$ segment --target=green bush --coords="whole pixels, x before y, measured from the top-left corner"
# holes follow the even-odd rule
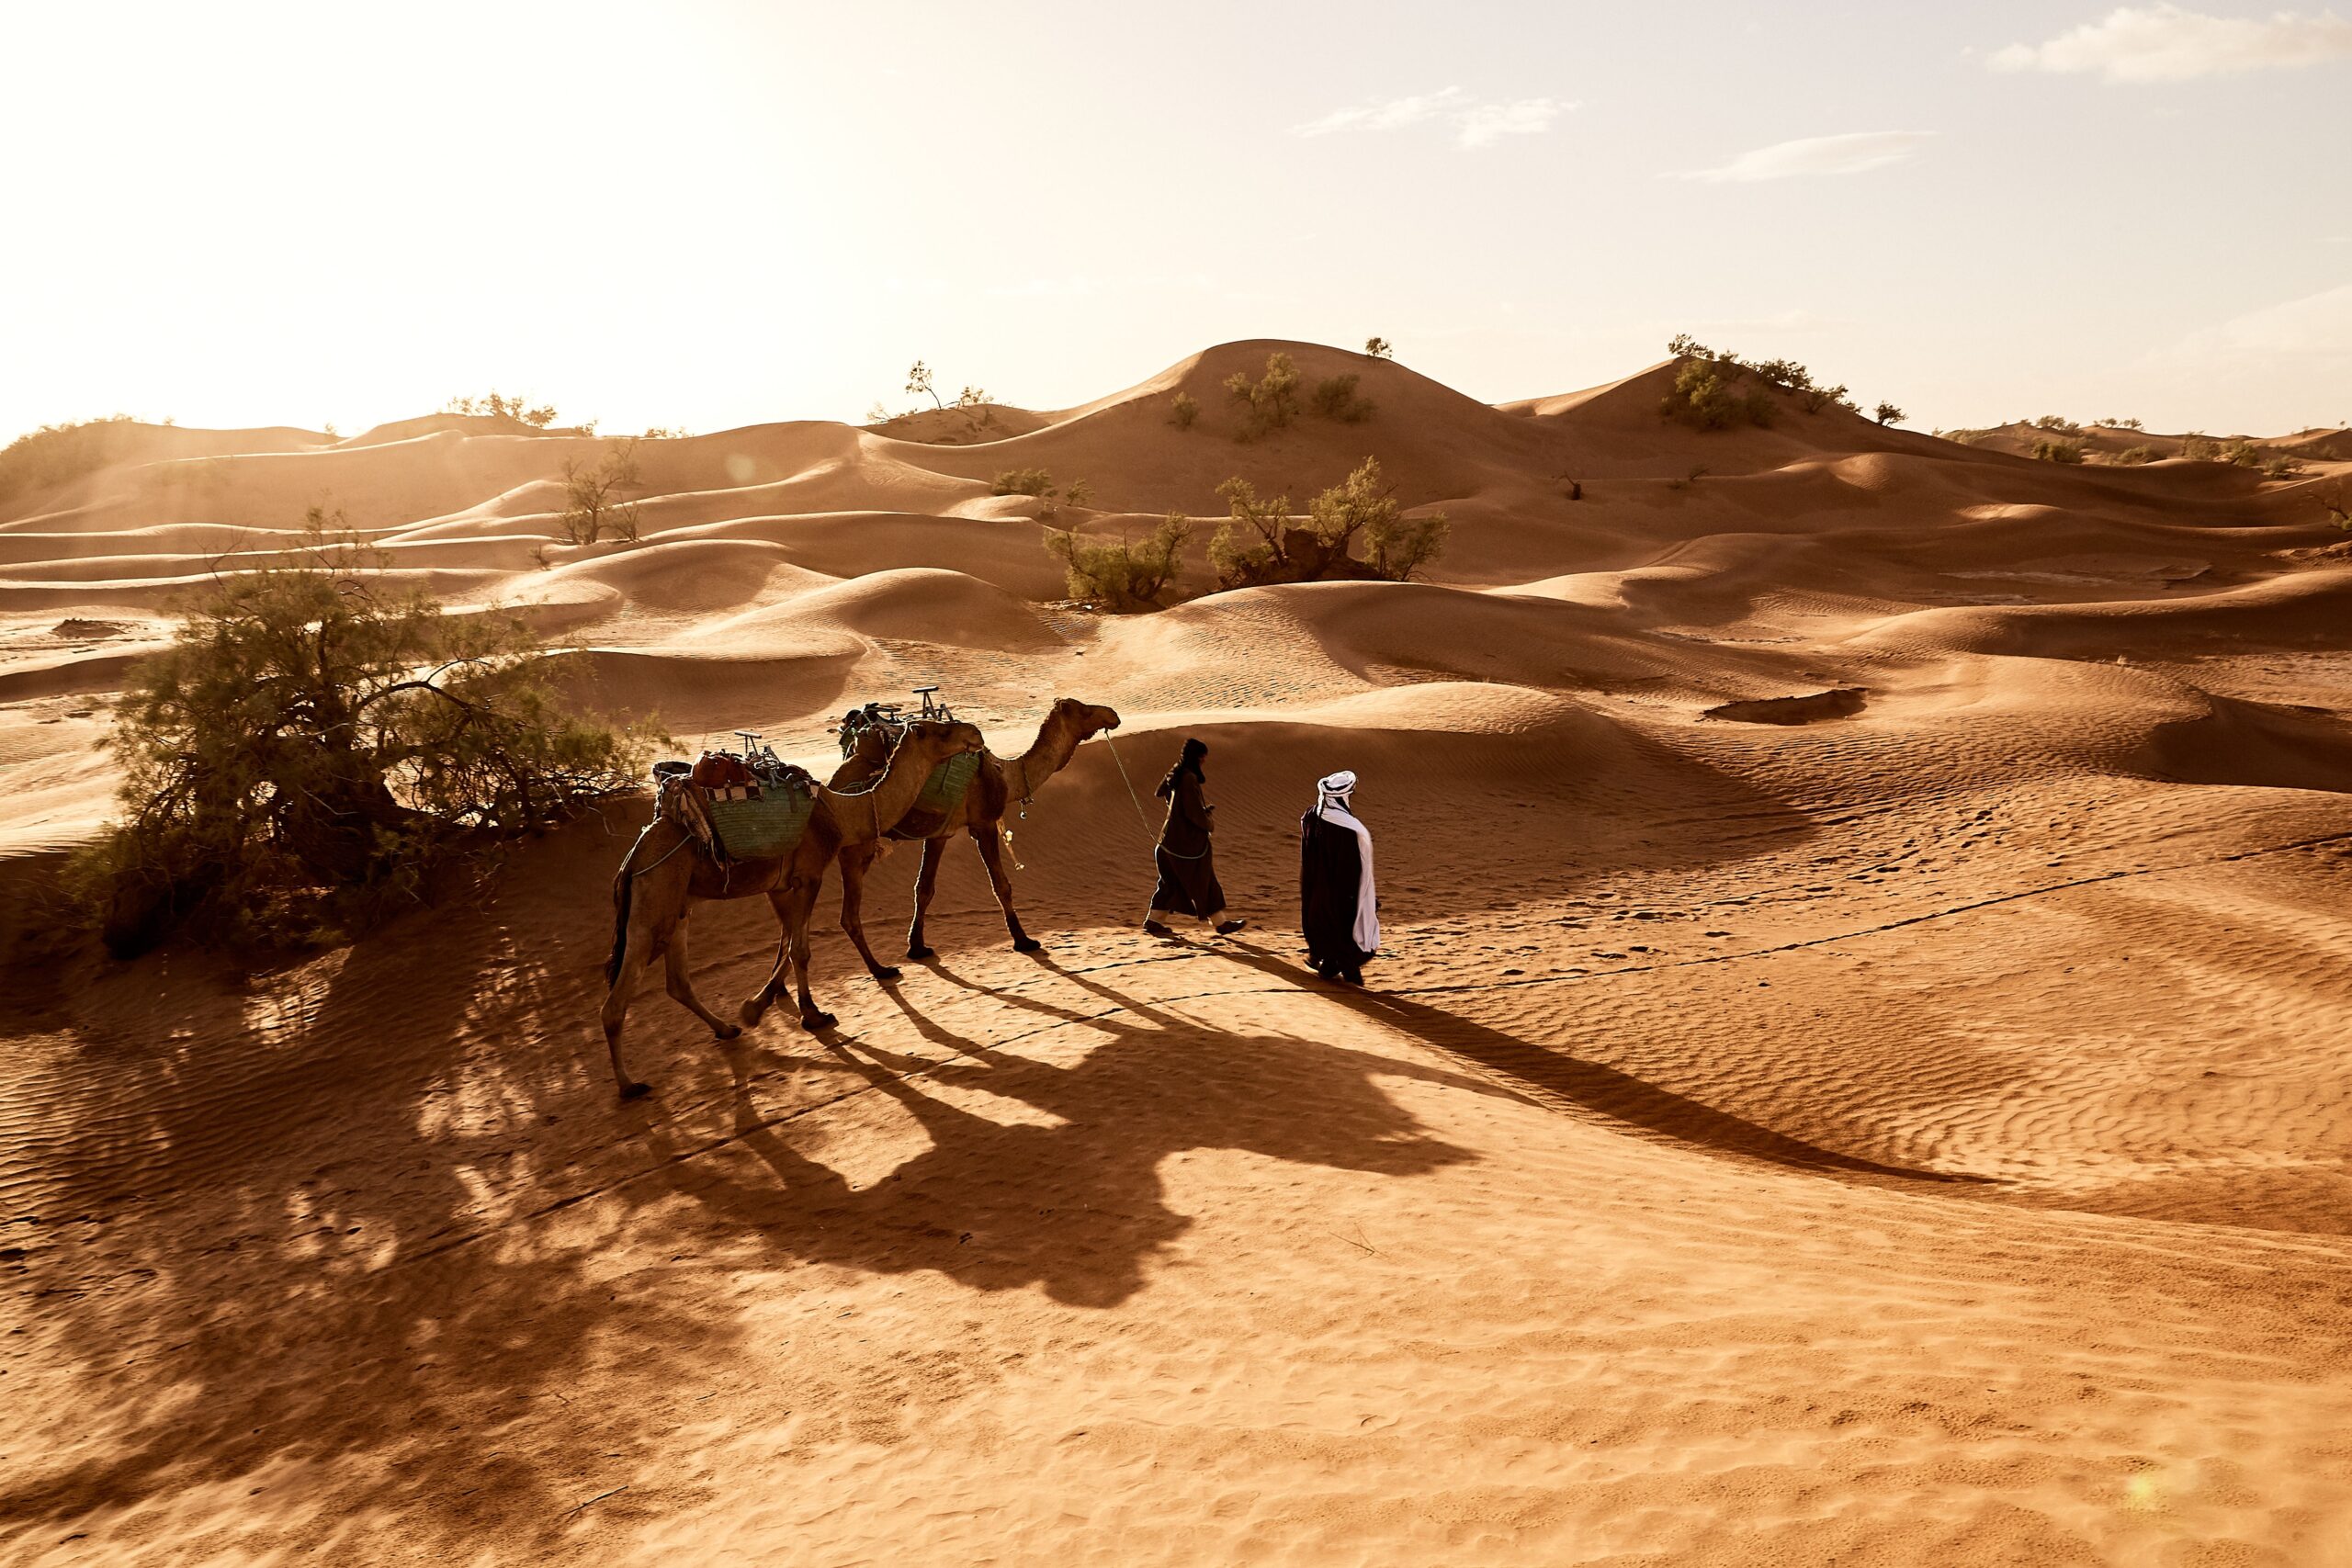
[[[2041,440],[2035,443],[2030,455],[2035,458],[2061,464],[2081,464],[2084,459],[2084,449],[2080,445],[2060,441]]]
[[[2222,451],[2219,444],[2199,432],[2185,433],[2178,456],[2191,460],[2209,461],[2217,458]]]
[[[1181,430],[1189,430],[1198,419],[1199,408],[1198,401],[1187,393],[1179,390],[1171,399],[1170,422]]]
[[[558,820],[586,802],[631,787],[649,733],[597,727],[567,712],[541,679],[538,638],[523,618],[494,611],[451,615],[420,590],[387,580],[382,558],[315,508],[299,560],[217,578],[195,594],[171,647],[133,665],[115,713],[124,819],[79,862],[75,876],[118,956],[144,950],[186,919],[206,938],[279,943],[339,938],[426,896],[439,870],[507,837]]]
[[[1236,478],[1220,486],[1218,494],[1228,502],[1231,515],[1210,544],[1209,556],[1221,589],[1279,582],[1370,578],[1403,581],[1437,556],[1450,534],[1450,522],[1443,513],[1405,519],[1375,458],[1368,457],[1339,485],[1322,491],[1309,505],[1304,528],[1291,526],[1286,496],[1261,502],[1248,481]],[[1359,558],[1354,547],[1361,539],[1367,553]]]
[[[1344,423],[1361,423],[1375,412],[1375,404],[1358,395],[1359,375],[1349,373],[1321,380],[1314,388],[1310,400],[1314,412],[1322,416]]]
[[[2126,448],[2116,454],[2112,460],[2116,464],[2123,466],[2139,466],[2154,461],[2158,457],[2157,449],[2143,444]]]
[[[1192,531],[1191,520],[1181,514],[1169,514],[1140,545],[1130,541],[1124,531],[1116,542],[1081,537],[1073,531],[1048,531],[1045,542],[1047,551],[1065,564],[1068,591],[1071,598],[1099,603],[1121,613],[1157,607],[1159,598],[1180,570],[1182,550]]]
[[[1042,498],[1053,494],[1055,490],[1049,471],[1041,467],[1001,471],[993,479],[991,493],[998,496],[1020,494]]]
[[[1759,386],[1740,391],[1736,384],[1742,371],[1729,362],[1692,359],[1679,367],[1671,390],[1661,401],[1661,413],[1702,430],[1719,430],[1741,424],[1770,425],[1774,413],[1771,396]]]
[[[1287,353],[1277,352],[1268,356],[1263,376],[1253,383],[1245,371],[1233,373],[1224,384],[1229,394],[1245,408],[1244,422],[1236,440],[1251,441],[1272,431],[1288,427],[1299,412],[1298,376],[1294,361]]]

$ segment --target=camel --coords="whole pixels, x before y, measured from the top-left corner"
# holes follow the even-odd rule
[[[878,779],[860,794],[819,784],[807,827],[790,856],[720,862],[705,855],[685,830],[659,816],[639,834],[615,877],[615,944],[605,970],[611,985],[601,1015],[616,1084],[624,1100],[647,1094],[650,1086],[629,1077],[623,1065],[619,1041],[637,973],[660,955],[666,960],[667,993],[695,1014],[722,1041],[734,1039],[741,1030],[715,1017],[696,997],[688,974],[686,919],[695,903],[766,895],[780,924],[776,965],[760,991],[740,1010],[742,1026],[755,1025],[772,998],[782,991],[787,963],[796,972],[800,1025],[810,1032],[833,1025],[835,1017],[816,1008],[809,991],[808,924],[827,868],[846,846],[870,845],[912,808],[931,772],[950,757],[984,750],[982,733],[967,722],[920,721],[908,726],[890,751]]]
[[[1047,779],[1066,766],[1080,743],[1095,734],[1116,728],[1121,719],[1114,709],[1065,697],[1052,705],[1030,749],[1009,761],[983,750],[978,768],[961,802],[943,816],[930,812],[901,818],[884,837],[922,840],[922,852],[906,956],[918,961],[934,956],[924,940],[924,921],[949,838],[958,828],[968,831],[985,864],[1016,952],[1038,952],[1043,945],[1027,935],[1019,919],[1001,852],[1001,820],[1012,802],[1026,803]],[[864,879],[883,846],[876,840],[843,849],[842,924],[875,980],[886,982],[899,978],[900,970],[876,962],[861,926]],[[835,789],[855,785],[883,765],[888,731],[876,728],[860,735],[855,753],[835,773],[831,783]]]

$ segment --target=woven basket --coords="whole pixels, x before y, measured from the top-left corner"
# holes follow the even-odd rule
[[[707,813],[723,852],[731,859],[780,858],[789,854],[799,842],[815,805],[814,795],[787,786],[769,786],[753,797],[720,798],[748,795],[741,790],[713,791]]]

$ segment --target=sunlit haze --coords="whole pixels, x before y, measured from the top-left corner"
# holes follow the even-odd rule
[[[1030,408],[1086,401],[1225,339],[1393,340],[1403,363],[1490,401],[1563,391],[1632,373],[1679,330],[1747,353],[1792,355],[1928,426],[2038,414],[2138,415],[2153,427],[2267,432],[2352,420],[2352,177],[2344,156],[2352,22],[2266,5],[1751,5],[895,6],[14,6],[0,22],[12,218],[0,255],[0,434],[116,410],[196,425],[367,426],[498,387],[615,429],[863,416],[876,400],[902,409],[908,361]]]

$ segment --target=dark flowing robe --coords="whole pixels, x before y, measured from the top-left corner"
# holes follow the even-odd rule
[[[1215,869],[1211,843],[1211,818],[1201,777],[1191,770],[1179,768],[1166,786],[1169,811],[1154,854],[1159,876],[1151,900],[1152,910],[1214,918],[1227,906]]]
[[[1321,974],[1354,978],[1371,954],[1355,944],[1362,871],[1362,844],[1354,829],[1328,821],[1316,810],[1302,817],[1301,858],[1302,929],[1307,941],[1312,966]]]

